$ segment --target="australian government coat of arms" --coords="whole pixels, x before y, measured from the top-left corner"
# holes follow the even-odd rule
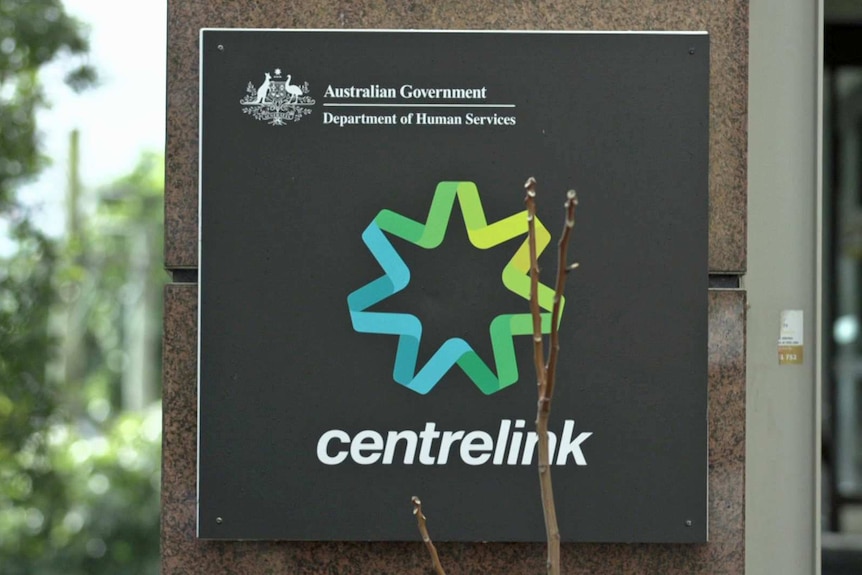
[[[309,89],[307,81],[301,85],[291,84],[291,75],[282,76],[282,69],[276,68],[272,75],[268,72],[264,74],[264,81],[257,88],[252,82],[248,83],[246,96],[242,98],[240,102],[245,113],[252,115],[255,119],[265,121],[272,125],[284,125],[289,122],[299,121],[303,117],[311,113],[315,100],[308,95]]]

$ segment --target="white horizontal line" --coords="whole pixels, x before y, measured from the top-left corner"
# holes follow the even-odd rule
[[[200,28],[201,33],[210,31],[223,32],[292,32],[363,33],[391,33],[452,34],[521,34],[534,35],[538,34],[553,35],[678,35],[689,36],[708,35],[709,31],[691,31],[669,30],[665,31],[647,30],[519,30],[515,29],[503,30],[484,30],[400,29],[340,29],[298,28],[291,29],[285,28],[231,28],[215,27],[213,28]]]
[[[452,103],[430,104],[408,104],[386,103],[324,103],[323,107],[373,107],[426,108],[515,108],[515,104],[466,104]]]

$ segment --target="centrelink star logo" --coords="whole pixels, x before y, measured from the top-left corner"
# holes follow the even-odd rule
[[[371,307],[405,288],[410,282],[410,271],[384,232],[426,249],[436,248],[442,243],[456,198],[459,200],[470,243],[480,249],[488,249],[528,232],[527,211],[522,211],[492,224],[487,223],[476,184],[470,182],[440,182],[436,187],[425,225],[389,210],[381,210],[362,234],[363,241],[384,271],[384,275],[351,293],[347,298],[353,327],[357,332],[395,335],[399,337],[393,373],[396,382],[420,394],[427,394],[456,363],[483,393],[492,394],[518,381],[518,373],[513,336],[532,334],[532,316],[528,313],[500,314],[493,319],[489,328],[496,370],[496,375],[463,338],[451,338],[445,341],[424,366],[417,370],[417,359],[423,325],[416,316],[410,314],[366,311]],[[505,287],[526,300],[530,298],[530,263],[528,238],[523,243],[503,269],[502,280]],[[536,217],[536,253],[540,255],[550,241],[550,233]],[[552,309],[554,292],[550,287],[540,284],[538,294],[539,306],[548,312]],[[542,333],[550,333],[551,313],[541,313]]]

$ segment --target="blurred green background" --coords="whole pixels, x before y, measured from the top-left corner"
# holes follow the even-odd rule
[[[159,500],[161,437],[161,290],[168,277],[162,268],[162,237],[164,163],[162,153],[144,153],[129,174],[93,188],[81,184],[79,132],[66,133],[68,176],[63,192],[64,233],[58,237],[49,236],[36,225],[32,208],[20,200],[20,188],[33,182],[56,158],[46,157],[37,118],[50,103],[39,72],[57,59],[69,64],[64,83],[75,91],[99,90],[100,70],[89,63],[87,25],[69,15],[60,0],[0,0],[0,220],[3,224],[0,257],[0,573],[7,575],[147,574],[159,571]]]

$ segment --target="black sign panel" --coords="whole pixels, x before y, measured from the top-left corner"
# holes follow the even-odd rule
[[[707,539],[707,362],[708,36],[704,34],[304,31],[206,30],[202,32],[199,434],[199,535],[208,539],[417,540],[410,496],[422,497],[437,541],[538,541],[544,539],[533,430],[536,394],[529,323],[524,180],[537,178],[542,254],[542,284],[553,285],[555,241],[562,227],[565,191],[575,187],[580,199],[570,255],[580,266],[569,278],[561,324],[561,360],[551,420],[553,477],[562,537],[565,541],[696,542]],[[550,307],[549,287],[541,289],[541,304]]]

